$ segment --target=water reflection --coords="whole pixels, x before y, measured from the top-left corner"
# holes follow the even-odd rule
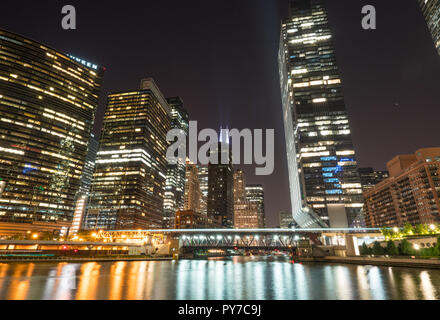
[[[29,299],[64,300],[68,299],[85,300],[126,299],[130,300],[185,299],[191,300],[216,299],[274,299],[278,300],[313,299],[379,299],[423,299],[432,300],[440,298],[440,270],[407,269],[403,268],[326,264],[293,264],[282,258],[277,259],[261,257],[235,257],[227,259],[199,260],[119,262],[95,263],[61,263],[57,264],[41,263],[0,264],[0,299],[22,300]]]

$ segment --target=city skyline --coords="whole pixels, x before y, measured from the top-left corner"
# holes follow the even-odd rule
[[[261,34],[267,49],[257,49],[254,61],[271,60],[271,66],[266,61],[263,68],[253,70],[256,64],[240,67],[236,65],[237,57],[222,50],[214,61],[226,67],[203,87],[200,80],[202,75],[207,76],[206,71],[198,75],[189,75],[195,82],[182,84],[178,77],[169,77],[170,73],[179,70],[188,75],[186,62],[191,62],[188,52],[195,52],[190,40],[202,36],[202,31],[197,31],[194,26],[185,26],[182,31],[196,31],[188,40],[180,40],[185,49],[177,59],[173,54],[172,65],[156,63],[159,58],[156,53],[146,53],[155,63],[147,63],[147,69],[144,60],[130,58],[133,52],[140,57],[139,50],[130,50],[130,29],[138,23],[136,19],[132,26],[126,26],[113,41],[119,41],[128,46],[111,55],[102,42],[91,43],[93,36],[100,35],[106,39],[103,27],[108,27],[107,17],[128,12],[105,12],[100,18],[103,26],[92,29],[91,36],[84,34],[87,23],[79,12],[86,10],[92,11],[98,9],[92,4],[78,4],[79,16],[79,30],[74,33],[66,33],[61,28],[52,30],[49,21],[37,21],[40,16],[26,19],[27,23],[19,25],[6,16],[2,18],[3,27],[50,45],[56,48],[91,60],[108,68],[104,82],[103,97],[109,91],[128,89],[137,83],[139,78],[132,75],[142,73],[141,78],[152,75],[167,96],[180,95],[187,104],[190,114],[205,127],[217,128],[221,125],[240,127],[270,127],[276,128],[276,162],[274,175],[268,178],[254,177],[249,169],[245,168],[250,183],[261,183],[272,187],[266,190],[268,226],[278,225],[277,212],[290,209],[287,176],[287,169],[283,148],[283,130],[279,107],[279,90],[274,82],[266,80],[268,74],[277,73],[275,54],[272,47],[277,45],[273,36],[279,32],[279,17],[288,12],[284,1],[268,5],[257,1],[242,18],[247,22],[254,23],[230,38],[226,31],[237,25],[238,16],[245,14],[246,4],[222,4],[212,21],[206,21],[203,12],[209,8],[202,4],[196,15],[206,23],[223,45],[237,45],[237,52],[256,48],[253,43]],[[390,16],[392,4],[375,4],[379,15],[377,31],[362,31],[359,23],[361,15],[358,4],[346,4],[346,10],[340,10],[344,4],[330,4],[329,15],[331,28],[336,30],[335,44],[341,66],[348,112],[350,117],[354,144],[360,166],[373,166],[376,170],[385,168],[386,162],[396,154],[407,153],[419,148],[433,146],[438,137],[430,120],[436,117],[434,75],[439,71],[439,62],[430,35],[417,4],[402,0],[402,9],[395,16]],[[235,82],[246,75],[256,75],[258,80],[250,83],[261,82],[266,88],[267,97],[256,99],[251,96],[257,90],[242,85],[240,94],[233,90]],[[396,141],[385,141],[378,145],[362,134],[368,130],[374,140],[385,132],[392,134],[397,131],[400,136]],[[387,62],[389,68],[381,74],[387,90],[374,90],[380,85],[381,77],[377,81],[374,72]],[[200,62],[196,64],[197,70],[211,70],[213,61],[206,61],[201,52],[196,55]],[[160,39],[154,42],[165,50],[155,50],[170,58],[171,45]],[[381,61],[373,49],[386,44],[389,49]],[[406,52],[402,52],[404,40],[400,38],[399,28],[414,45],[407,48]],[[401,17],[415,17],[416,26],[406,29]],[[236,40],[246,32],[253,36],[244,41],[248,48],[238,45]],[[361,47],[345,48],[346,41],[365,41]],[[245,110],[254,110],[252,115],[233,112],[239,104]],[[387,44],[385,39],[396,31],[396,44]],[[232,79],[230,75],[232,64],[238,68],[237,80]],[[414,107],[424,106],[426,111],[409,115]],[[154,4],[154,10],[167,11],[170,6]],[[219,20],[223,21],[225,30],[218,29],[213,23]],[[256,18],[264,18],[264,28],[256,26]],[[421,79],[425,82],[422,89],[412,85]],[[373,90],[378,102],[364,95]],[[21,13],[26,17],[33,10],[31,5]],[[7,4],[3,14],[13,9],[14,4]],[[413,130],[406,130],[410,119],[414,121]],[[72,46],[80,37],[83,41],[81,46]],[[372,123],[370,115],[380,110]],[[221,113],[218,117],[211,117],[212,111]],[[211,50],[218,48],[209,40]],[[395,83],[390,80],[397,76],[400,80]],[[361,81],[354,81],[359,75],[363,75]],[[185,13],[189,13],[192,8],[183,8]],[[359,65],[358,72],[354,71],[353,65]],[[402,61],[407,61],[403,70],[401,70]],[[409,88],[413,88],[414,92],[408,96]],[[211,99],[214,106],[207,108]],[[343,24],[354,27],[340,28]],[[432,116],[426,117],[424,112],[429,112]],[[266,113],[268,109],[273,110],[273,114]],[[389,17],[390,21],[385,21],[383,16]],[[214,90],[211,81],[217,83]],[[262,15],[263,11],[269,12],[267,16]],[[171,32],[172,26],[164,32]],[[232,80],[224,85],[226,79]],[[100,108],[102,116],[102,98]],[[160,27],[160,22],[153,19]],[[361,40],[353,36],[360,36]],[[422,45],[425,49],[418,49]],[[118,62],[112,60],[117,57]]]

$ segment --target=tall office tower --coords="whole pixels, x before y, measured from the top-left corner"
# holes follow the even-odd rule
[[[83,170],[79,192],[80,195],[88,195],[90,191],[91,184],[93,179],[93,175],[94,171],[96,158],[98,150],[99,144],[98,140],[92,132],[89,140],[88,149],[86,158],[86,162]]]
[[[366,167],[368,168],[358,168],[358,171],[360,176],[363,192],[374,187],[376,185],[382,181],[388,178],[389,178],[389,172],[387,171],[376,171],[372,168],[370,167]]]
[[[86,229],[119,229],[162,228],[163,220],[163,213],[164,191],[167,168],[166,152],[168,145],[166,135],[170,128],[170,107],[152,78],[142,80],[140,90],[114,93],[109,94],[107,108],[104,119],[88,210],[85,222]]]
[[[293,224],[293,220],[292,215],[290,212],[286,211],[280,211],[279,214],[279,218],[280,228],[285,229],[291,228],[291,227]]]
[[[291,4],[290,17],[282,23],[279,60],[284,122],[293,219],[302,227],[350,227],[362,208],[363,200],[361,186],[342,89],[341,78],[337,67],[331,31],[328,24],[326,8],[309,0],[293,0]]]
[[[229,134],[224,135],[226,136],[220,135],[220,141],[213,152],[217,160],[218,164],[209,163],[208,168],[208,190],[207,213],[208,217],[217,221],[227,228],[233,227],[234,219],[234,194],[233,189],[234,185],[233,180],[233,169],[231,153],[229,142]],[[222,164],[221,162],[222,158],[228,159],[227,164]]]
[[[256,205],[257,211],[257,224],[258,224],[257,228],[264,228],[265,226],[265,216],[264,193],[264,188],[262,185],[258,184],[250,184],[252,185],[247,185],[245,189],[246,195],[246,199],[252,204]]]
[[[435,46],[440,56],[440,0],[419,0],[419,2],[421,9],[433,38]]]
[[[186,168],[184,200],[184,211],[192,210],[193,212],[200,213],[201,195],[200,187],[199,178],[198,166],[187,160],[186,164]]]
[[[173,228],[176,211],[183,208],[184,204],[185,171],[185,160],[179,161],[175,164],[168,163],[167,168],[167,176],[165,185],[164,202],[164,228]],[[171,111],[171,129],[176,129],[181,130],[187,137],[188,133],[189,121],[188,114],[180,97],[166,98]]]
[[[208,182],[208,166],[204,165],[200,165],[198,168],[199,176],[199,182],[200,184],[201,196],[200,213],[203,215],[207,215],[207,207],[208,191],[209,187]]]
[[[239,229],[252,229],[261,227],[260,208],[258,204],[254,202],[249,200],[246,195],[246,188],[245,175],[242,170],[237,170],[234,174],[234,228]]]
[[[12,233],[25,230],[53,231],[70,226],[74,213],[75,199],[80,187],[82,174],[85,168],[90,134],[93,126],[104,69],[84,60],[64,54],[33,40],[0,29],[0,180],[4,188],[0,201],[0,232],[7,229]]]

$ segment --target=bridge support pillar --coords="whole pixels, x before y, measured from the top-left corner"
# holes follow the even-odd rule
[[[345,237],[346,251],[346,255],[349,256],[359,256],[360,254],[358,245],[358,241],[357,237],[349,234],[348,233]]]
[[[175,254],[180,254],[180,247],[181,249],[180,243],[180,239],[171,239],[170,242],[169,249],[169,253],[172,257]]]

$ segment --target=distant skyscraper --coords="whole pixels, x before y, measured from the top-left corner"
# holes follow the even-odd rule
[[[308,0],[291,1],[290,17],[282,25],[279,59],[285,133],[293,218],[302,227],[317,227],[321,226],[340,227],[347,227],[352,225],[363,205],[362,192],[348,118],[345,106],[340,75],[337,67],[331,31],[328,24],[326,9],[320,4],[315,4]]]
[[[199,176],[199,181],[200,185],[201,195],[200,214],[207,215],[207,207],[208,191],[209,187],[208,182],[208,175],[209,171],[207,166],[200,165],[198,168]]]
[[[361,181],[363,191],[370,189],[376,185],[380,182],[388,178],[389,176],[389,172],[387,171],[376,171],[372,168],[370,167],[366,167],[368,168],[360,168],[358,169]]]
[[[218,221],[225,227],[230,228],[233,226],[234,220],[233,216],[234,212],[233,174],[233,168],[230,147],[228,141],[225,137],[220,136],[220,141],[224,141],[218,143],[218,147],[213,152],[215,153],[218,160],[218,164],[209,163],[208,168],[208,181],[209,187],[208,191],[207,212],[208,217]],[[221,164],[221,155],[225,150],[229,150],[229,164]]]
[[[201,193],[200,188],[198,166],[188,161],[187,160],[186,167],[185,185],[184,202],[184,206],[183,210],[188,211],[192,211],[196,213],[200,213],[201,197]]]
[[[423,14],[427,23],[429,29],[432,35],[434,42],[434,44],[440,56],[440,0],[418,0]]]
[[[257,210],[257,228],[264,228],[265,226],[265,216],[264,193],[264,188],[262,185],[258,184],[250,184],[252,185],[247,185],[245,189],[246,193],[246,198],[250,203],[255,205]]]
[[[17,228],[23,230],[38,229],[52,231],[70,226],[74,214],[75,200],[80,188],[82,175],[87,169],[86,157],[95,116],[104,69],[84,60],[64,54],[36,41],[0,29],[0,185],[0,189],[4,189],[1,195],[0,208],[0,229]],[[30,224],[26,227],[16,227],[24,223]]]
[[[175,215],[176,211],[183,208],[184,204],[185,171],[185,163],[180,161],[176,164],[167,164],[167,174],[164,197],[164,228],[172,228],[175,220]],[[180,97],[166,98],[171,110],[171,129],[181,129],[187,137],[189,122],[188,114],[183,105],[183,102]]]
[[[234,174],[234,228],[239,229],[258,228],[258,212],[256,203],[251,203],[246,197],[246,186],[245,175],[244,171],[238,169]]]
[[[285,229],[290,228],[293,223],[293,220],[292,215],[290,212],[286,211],[280,211],[279,214],[279,218],[280,228],[281,228]]]
[[[167,168],[166,152],[168,145],[166,135],[170,128],[170,107],[152,78],[142,80],[140,90],[115,93],[109,94],[107,109],[105,114],[99,149],[89,205],[86,220],[86,228],[91,229],[126,229],[149,228],[163,228],[163,213],[164,191]]]

